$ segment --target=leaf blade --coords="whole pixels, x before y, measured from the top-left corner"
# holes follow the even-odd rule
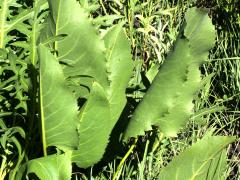
[[[78,130],[80,142],[79,143],[78,150],[74,151],[73,152],[72,160],[80,167],[87,167],[96,163],[102,158],[104,152],[108,142],[109,134],[111,132],[112,126],[110,120],[111,120],[110,115],[110,106],[105,92],[103,88],[99,84],[95,82],[93,85],[91,92],[88,99],[86,103],[82,108],[80,114],[80,122]]]
[[[167,58],[161,67],[151,86],[148,90],[143,99],[135,111],[128,127],[125,133],[125,139],[139,135],[144,135],[144,131],[152,130],[152,125],[159,126],[160,130],[167,136],[176,136],[178,132],[188,121],[193,112],[193,101],[194,97],[200,88],[202,83],[201,80],[201,73],[199,69],[199,65],[204,62],[207,58],[210,48],[213,47],[215,36],[214,28],[206,12],[192,7],[187,13],[186,18],[185,37],[179,37],[176,42],[174,49]],[[196,35],[187,32],[193,27],[196,29]],[[199,38],[199,36],[208,36],[205,38]],[[193,19],[192,21],[189,17]]]
[[[58,53],[58,60],[64,62],[69,65],[64,66],[64,74],[68,77],[79,76],[77,75],[86,76],[91,76],[99,83],[104,87],[108,86],[106,60],[104,54],[105,49],[104,42],[99,36],[97,31],[89,19],[87,14],[77,1],[73,0],[48,0],[51,12],[51,20],[52,32],[55,37],[61,34],[66,34],[67,36],[63,40],[55,42],[55,49]]]
[[[108,91],[108,96],[111,108],[112,119],[115,123],[117,121],[126,103],[126,96],[125,92],[129,81],[132,74],[133,66],[131,55],[131,49],[130,44],[124,31],[122,26],[124,22],[122,22],[109,29],[106,33],[103,38],[106,46],[106,56],[108,67],[108,80],[110,81],[110,85]]]
[[[25,170],[26,168],[26,171],[27,175],[32,173],[36,175],[39,178],[45,180],[49,179],[56,180],[67,180],[71,179],[72,164],[71,159],[71,152],[69,152],[59,155],[52,155],[36,159],[30,161],[20,168],[20,169],[17,174],[17,179],[22,179]]]
[[[188,148],[178,156],[175,157],[167,166],[163,168],[159,175],[158,179],[180,179],[184,180],[191,179],[197,179],[195,180],[206,179],[209,175],[209,168],[212,162],[217,161],[221,157],[221,153],[227,145],[235,140],[235,137],[213,136],[206,135],[204,138]],[[211,166],[211,171],[217,171],[218,165],[214,166]],[[216,174],[212,176],[209,180],[213,177],[217,177],[221,175]],[[219,171],[217,172],[221,174],[223,172]]]
[[[40,45],[39,49],[40,65],[40,102],[42,129],[42,133],[44,148],[44,152],[48,146],[55,146],[60,147],[64,149],[76,149],[78,144],[77,125],[77,118],[78,110],[77,103],[74,96],[66,86],[64,76],[60,65],[57,61],[55,57],[50,53],[46,47]]]

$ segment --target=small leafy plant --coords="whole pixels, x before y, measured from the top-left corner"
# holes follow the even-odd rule
[[[1,82],[0,101],[3,105],[0,118],[10,111],[23,111],[27,114],[30,110],[30,123],[36,119],[40,119],[38,131],[41,136],[43,156],[23,160],[25,151],[21,149],[17,139],[14,135],[18,133],[25,138],[25,133],[16,123],[9,129],[1,118],[0,123],[2,131],[1,144],[5,149],[6,155],[2,155],[3,159],[0,174],[2,178],[9,172],[9,179],[21,179],[34,174],[41,179],[71,179],[73,162],[80,168],[87,168],[97,163],[102,159],[113,129],[120,117],[126,104],[126,90],[133,71],[133,64],[131,56],[131,47],[124,29],[125,22],[121,21],[104,31],[100,31],[93,19],[89,17],[89,11],[76,0],[62,0],[34,1],[33,8],[21,11],[13,20],[11,9],[20,8],[14,0],[2,0],[1,5],[1,34],[0,38],[1,52],[1,61],[3,69],[0,74]],[[194,111],[194,101],[200,88],[204,85],[199,67],[207,59],[209,50],[213,47],[215,40],[215,31],[207,12],[203,9],[191,8],[186,14],[183,27],[172,50],[159,70],[150,87],[133,114],[123,135],[125,140],[142,135],[147,131],[151,130],[153,126],[157,126],[164,135],[168,137],[175,136],[186,125]],[[160,171],[159,179],[219,179],[226,164],[226,155],[225,146],[234,141],[234,137],[213,136],[211,131],[207,135],[178,156],[164,168]],[[8,171],[4,170],[6,157],[12,154],[6,149],[12,142],[18,149],[18,162]],[[6,94],[17,99],[17,106],[10,110],[6,103]],[[16,41],[15,37],[20,33],[24,42]],[[9,77],[9,71],[20,76]],[[24,95],[29,91],[33,92],[28,97]],[[27,78],[27,72],[32,75],[31,79]],[[33,106],[27,107],[27,101]],[[29,148],[30,140],[25,147]],[[10,36],[11,33],[16,36]],[[17,86],[13,87],[16,82]]]

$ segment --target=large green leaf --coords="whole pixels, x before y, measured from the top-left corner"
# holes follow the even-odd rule
[[[208,135],[201,140],[200,140],[182,153],[174,158],[166,167],[162,169],[159,175],[159,179],[170,180],[174,179],[179,180],[219,180],[223,174],[226,162],[226,156],[224,148],[230,143],[234,141],[235,137],[211,136]]]
[[[50,53],[46,47],[40,46],[39,50],[40,64],[40,105],[41,111],[42,133],[42,137],[45,154],[46,154],[46,148],[49,146],[56,146],[62,149],[76,149],[78,146],[78,135],[77,131],[78,117],[78,110],[77,101],[71,91],[67,88],[64,75],[60,65],[55,57]]]
[[[104,37],[105,42],[107,51],[106,50],[106,55],[108,71],[108,78],[111,86],[107,87],[107,94],[104,90],[98,83],[94,83],[93,87],[85,105],[81,110],[80,129],[79,127],[80,141],[79,150],[74,152],[73,159],[74,162],[77,162],[78,166],[82,167],[86,167],[95,163],[99,161],[103,155],[106,147],[108,143],[109,136],[123,109],[126,103],[126,97],[125,90],[131,75],[132,69],[130,46],[129,42],[122,28],[122,23],[114,26],[107,31]],[[125,72],[122,74],[120,73]]]
[[[108,86],[107,73],[106,60],[104,54],[105,48],[103,39],[101,40],[95,27],[92,25],[88,15],[76,0],[48,0],[50,8],[50,21],[49,21],[52,33],[52,35],[57,36],[61,34],[65,34],[67,35],[64,39],[60,41],[56,41],[54,45],[54,49],[58,52],[58,60],[63,62],[67,64],[64,68],[64,73],[66,77],[73,76],[90,76],[94,78],[99,83],[104,87]]]
[[[59,155],[52,155],[36,159],[30,161],[22,167],[19,171],[17,175],[17,180],[19,180],[23,178],[24,171],[26,170],[27,175],[31,174],[35,174],[39,179],[44,180],[70,180],[71,178],[72,171],[71,152],[70,152]]]
[[[151,86],[145,95],[142,101],[135,111],[125,134],[126,138],[139,135],[144,135],[144,131],[151,130],[153,125],[159,126],[160,130],[167,136],[175,136],[181,127],[182,127],[186,124],[193,112],[193,101],[194,97],[202,85],[201,76],[199,65],[208,59],[208,52],[214,44],[215,34],[214,28],[206,11],[201,9],[191,8],[186,14],[186,22],[185,33],[180,35],[172,51],[161,67]]]
[[[104,90],[98,83],[94,83],[91,92],[87,101],[81,109],[80,116],[80,124],[78,130],[80,141],[79,145],[78,150],[73,152],[73,162],[76,162],[79,167],[86,167],[94,164],[98,162],[102,157],[108,142],[109,135],[113,127],[112,126],[110,115],[110,106],[106,94]]]
[[[126,35],[122,27],[123,23],[114,26],[108,30],[104,37],[105,45],[107,50],[106,53],[106,57],[108,65],[108,79],[110,82],[110,86],[108,92],[108,96],[110,104],[112,120],[114,124],[118,119],[126,103],[126,96],[125,92],[130,78],[132,73],[133,65],[131,55],[131,47]]]
[[[108,142],[109,136],[121,113],[126,103],[126,97],[125,90],[131,75],[132,68],[130,46],[125,33],[122,28],[123,23],[110,28],[102,39],[95,27],[91,24],[91,20],[87,14],[77,1],[73,0],[67,1],[56,0],[54,1],[49,1],[51,15],[49,19],[50,25],[47,31],[51,31],[51,35],[56,36],[63,34],[67,36],[63,39],[54,43],[54,48],[57,52],[58,59],[62,64],[64,75],[68,78],[69,86],[78,97],[83,97],[87,99],[86,104],[81,109],[79,132],[80,143],[77,151],[75,151],[73,159],[80,167],[86,167],[99,161],[103,155]],[[82,86],[87,86],[90,93],[84,92]],[[120,77],[119,74],[124,71]],[[89,129],[85,130],[86,126]],[[93,87],[91,88],[92,83]]]

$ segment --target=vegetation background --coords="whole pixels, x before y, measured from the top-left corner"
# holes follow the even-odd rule
[[[96,18],[96,23],[102,22],[101,29],[111,26],[116,20],[122,16],[126,16],[127,22],[125,27],[129,38],[131,42],[134,65],[134,75],[129,83],[128,94],[128,102],[126,111],[132,111],[140,101],[150,84],[149,79],[155,75],[159,66],[163,63],[165,58],[177,36],[183,21],[183,15],[188,8],[194,6],[210,9],[210,15],[217,31],[217,39],[216,44],[209,57],[210,62],[201,67],[202,73],[206,75],[213,73],[214,75],[210,83],[202,89],[196,102],[196,108],[201,109],[208,108],[208,111],[203,111],[203,115],[198,121],[204,121],[203,125],[197,125],[191,122],[183,132],[176,138],[164,138],[158,135],[157,129],[149,133],[137,142],[131,142],[125,145],[120,144],[108,145],[117,157],[106,154],[106,159],[110,161],[103,161],[92,167],[84,170],[76,168],[74,172],[73,179],[151,179],[157,179],[160,168],[165,166],[173,157],[197,140],[202,137],[205,132],[214,128],[217,134],[226,135],[236,135],[239,139],[228,147],[228,167],[225,173],[225,177],[232,180],[239,179],[240,175],[240,123],[239,119],[240,115],[239,103],[240,97],[240,4],[239,0],[131,0],[100,0],[96,1],[78,0],[84,5],[89,8],[92,16]],[[33,124],[29,125],[29,121],[26,120],[27,114],[26,115],[24,104],[19,103],[26,96],[31,96],[31,94],[23,93],[22,95],[18,94],[14,98],[3,89],[0,89],[3,93],[0,94],[0,116],[8,126],[20,125],[26,131],[30,129],[29,133],[34,133],[37,127]],[[31,146],[31,151],[37,154],[41,154],[38,148],[39,140],[37,136],[32,140],[36,144],[28,144],[24,146]],[[25,6],[32,6],[32,0],[19,0],[19,3]],[[118,123],[113,131],[118,131],[122,126]],[[4,147],[0,147],[1,154],[5,154],[6,152]],[[17,31],[12,34],[21,37]],[[10,116],[7,112],[15,112]],[[19,117],[23,119],[18,123]],[[193,118],[198,119],[198,114]],[[18,48],[16,52],[20,53]]]
[[[155,68],[159,66],[164,60],[179,32],[183,19],[183,15],[187,8],[194,6],[210,9],[210,15],[217,31],[217,39],[216,44],[209,57],[209,62],[202,67],[202,72],[206,75],[214,73],[212,81],[200,93],[196,108],[200,109],[209,107],[214,111],[205,113],[204,119],[207,123],[202,126],[197,126],[190,122],[188,126],[178,138],[172,138],[162,139],[158,137],[160,141],[156,141],[154,132],[150,133],[139,142],[128,159],[123,163],[119,173],[121,179],[156,179],[160,168],[166,165],[172,157],[182,151],[198,138],[199,138],[208,130],[214,127],[219,134],[226,135],[237,135],[238,140],[228,148],[229,162],[227,171],[225,172],[228,179],[239,179],[240,171],[240,143],[239,139],[240,131],[239,111],[240,87],[240,2],[237,0],[168,0],[152,0],[106,1],[100,0],[101,7],[95,13],[103,15],[122,15],[127,17],[128,21],[128,35],[131,40],[133,57],[135,61],[135,75],[131,82],[135,90],[130,89],[128,103],[129,107],[135,107],[148,86],[147,82],[144,84],[146,77],[153,73]],[[98,172],[99,178],[103,176],[107,179],[111,179],[116,171],[120,161],[128,149],[128,145],[113,162]],[[220,105],[226,107],[215,112],[214,109]],[[94,167],[92,172],[98,168]]]

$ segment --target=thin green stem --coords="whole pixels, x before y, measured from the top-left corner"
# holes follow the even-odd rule
[[[2,157],[2,161],[0,171],[0,180],[4,180],[4,178],[6,174],[5,169],[4,171],[6,164],[6,156],[3,155]]]
[[[30,98],[30,107],[31,107],[29,111],[29,122],[28,137],[25,146],[26,153],[27,155],[30,148],[28,147],[31,145],[30,140],[32,136],[33,132],[34,122],[36,122],[36,115],[37,105],[38,105],[36,100],[37,98],[37,91],[38,87],[37,78],[37,72],[35,68],[36,67],[37,51],[36,47],[37,47],[36,37],[37,29],[37,18],[40,6],[39,5],[39,0],[36,0],[34,3],[34,22],[32,26],[32,40],[31,38],[32,49],[31,53],[30,60],[32,63],[32,67],[31,65],[29,69],[30,71],[32,86],[32,88],[29,94]]]
[[[107,15],[108,14],[103,2],[101,1],[103,0],[100,0],[100,3],[103,9],[105,15]]]
[[[4,46],[4,42],[5,30],[4,26],[5,27],[6,18],[8,9],[8,5],[7,7],[8,3],[7,5],[8,1],[6,0],[4,0],[2,7],[2,11],[1,15],[2,19],[1,17],[0,33],[0,48],[3,48]]]
[[[113,179],[111,180],[116,180],[121,169],[126,160],[133,151],[133,150],[136,146],[137,142],[138,139],[136,138],[134,143],[133,143],[128,151],[122,159],[118,166],[116,171],[113,176]]]
[[[155,141],[153,146],[152,153],[154,153],[157,149],[159,146],[164,136],[163,132],[162,134],[161,132],[160,135]]]

